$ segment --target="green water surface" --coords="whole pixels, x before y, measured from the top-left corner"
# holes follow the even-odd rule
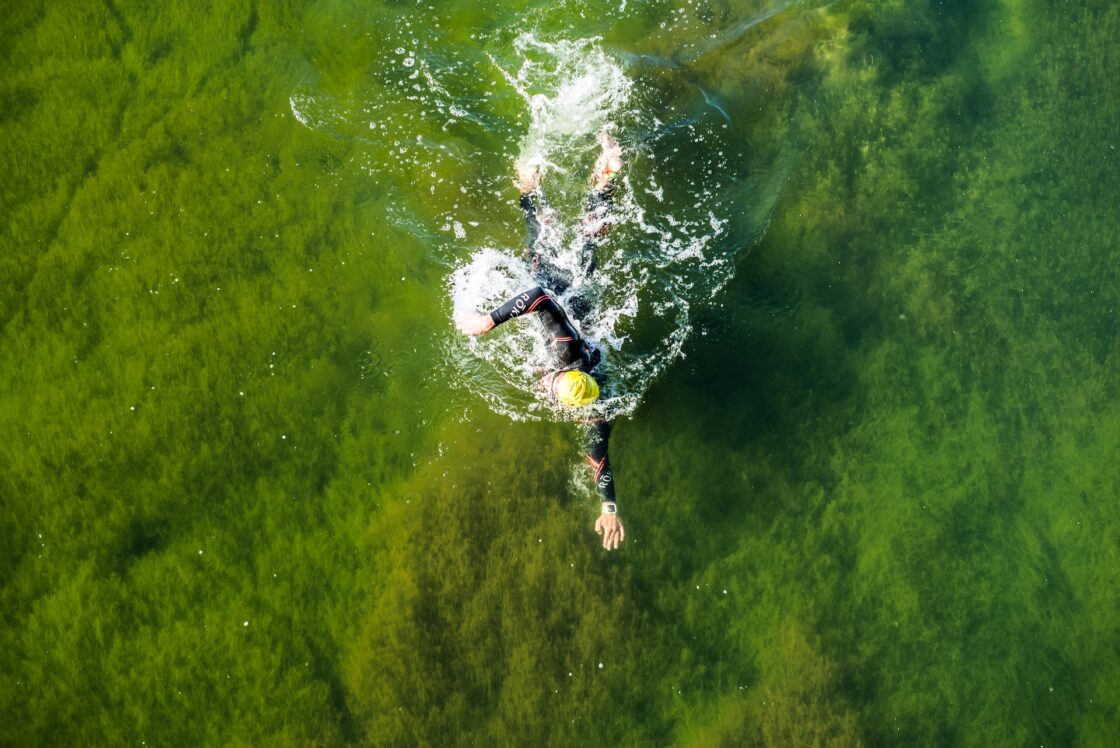
[[[1120,219],[1120,6],[1107,0],[843,0],[834,4],[735,0],[660,1],[168,2],[9,2],[0,23],[0,745],[825,745],[1114,746],[1120,731]],[[449,273],[476,245],[517,245],[523,232],[508,176],[527,114],[497,68],[526,29],[549,39],[591,39],[630,68],[648,63],[702,90],[728,119],[747,168],[774,168],[773,195],[741,194],[743,214],[765,202],[764,230],[731,236],[736,279],[697,309],[684,355],[650,386],[642,406],[616,424],[611,452],[628,540],[611,555],[596,546],[594,506],[570,486],[579,451],[566,424],[511,422],[461,385],[450,357]],[[400,45],[446,71],[443,86],[476,116],[453,123],[406,96],[408,71],[386,65]],[[293,116],[292,95],[311,90],[393,125],[389,135],[352,117],[310,128]],[[472,228],[459,245],[439,225],[450,212]],[[452,159],[399,150],[416,135]],[[670,83],[642,104],[651,116]],[[677,169],[692,169],[686,142]]]

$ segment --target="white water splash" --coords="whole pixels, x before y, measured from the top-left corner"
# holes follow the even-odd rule
[[[526,102],[532,122],[521,143],[521,159],[541,166],[546,170],[568,171],[561,163],[573,157],[571,143],[593,139],[600,131],[613,129],[615,115],[627,109],[633,84],[619,66],[592,40],[561,40],[553,42],[542,41],[531,33],[524,33],[514,41],[514,50],[523,59],[516,73],[506,71],[494,61],[505,78]]]
[[[570,273],[575,281],[558,300],[568,308],[576,295],[590,301],[591,310],[577,323],[583,336],[604,350],[603,368],[611,381],[610,394],[595,405],[597,414],[615,417],[633,412],[651,383],[680,355],[691,332],[690,299],[705,297],[731,277],[731,259],[714,248],[714,241],[724,233],[728,218],[716,214],[715,188],[691,194],[683,217],[663,210],[666,191],[655,171],[646,175],[637,189],[628,176],[621,178],[608,219],[611,226],[606,238],[598,241],[596,270],[587,273],[586,219],[581,205],[589,183],[586,177],[598,155],[597,135],[604,131],[615,133],[625,142],[633,126],[656,130],[661,123],[635,100],[633,83],[618,62],[591,40],[545,42],[525,33],[513,45],[522,58],[518,70],[501,72],[525,101],[530,125],[520,142],[520,159],[540,166],[543,192],[554,206],[546,211],[536,248],[549,263]],[[534,394],[534,382],[548,365],[548,353],[531,320],[514,321],[482,338],[471,340],[453,354],[457,361],[484,362],[484,366],[461,366],[472,390],[480,392],[495,409],[514,418],[569,417],[573,415]],[[523,249],[503,250],[487,248],[460,262],[449,288],[456,316],[490,309],[540,281],[529,276]],[[638,143],[631,141],[623,162],[650,161]],[[638,325],[656,330],[642,346],[629,343]]]
[[[486,311],[539,282],[530,276],[523,246],[494,247],[495,221],[519,226],[523,218],[509,199],[514,157],[539,165],[549,207],[536,249],[550,264],[570,274],[574,282],[559,299],[569,310],[576,295],[589,302],[590,310],[578,321],[583,335],[602,349],[611,391],[595,407],[608,418],[633,413],[651,384],[681,356],[693,328],[693,311],[708,302],[733,276],[736,254],[761,226],[778,190],[774,177],[746,178],[740,165],[746,162],[730,110],[696,85],[686,70],[674,64],[640,70],[641,57],[617,58],[596,39],[548,39],[526,32],[507,42],[499,30],[479,51],[429,47],[401,28],[401,44],[385,45],[370,79],[333,91],[312,73],[288,101],[294,118],[303,126],[336,139],[359,143],[352,162],[380,182],[429,180],[422,198],[404,189],[385,216],[396,228],[419,236],[438,261],[455,267],[447,287],[456,314]],[[548,360],[532,319],[515,321],[479,339],[450,335],[444,349],[456,382],[485,400],[493,409],[516,419],[549,419],[573,417],[541,398],[534,387]],[[605,240],[598,241],[595,272],[590,272],[583,220],[590,173],[599,151],[597,136],[605,130],[620,139],[625,154]],[[492,168],[495,141],[515,147],[504,174]]]

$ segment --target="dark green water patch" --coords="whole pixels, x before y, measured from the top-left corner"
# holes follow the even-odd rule
[[[1111,745],[1120,725],[1120,511],[1120,374],[1116,45],[1120,13],[1112,3],[959,3],[642,3],[454,4],[417,15],[410,3],[289,5],[12,7],[1,21],[0,178],[0,744],[147,744]],[[735,279],[698,309],[684,354],[616,427],[612,449],[628,540],[617,554],[599,550],[572,427],[499,417],[455,378],[446,283],[456,246],[436,218],[456,209],[484,245],[520,240],[506,174],[524,114],[483,53],[507,60],[510,41],[528,26],[552,35],[593,36],[669,103],[698,106],[707,125],[727,123],[735,173],[762,191],[736,193],[745,219]],[[365,91],[401,118],[417,109],[391,97],[402,70],[379,67],[403,37],[466,49],[483,67],[442,78],[483,114],[457,125],[412,119],[423,138],[455,155],[437,166],[405,160],[382,172],[393,144],[301,125],[288,98],[314,80],[339,97]],[[700,179],[711,154],[680,132],[673,179]],[[433,69],[459,60],[447,46]]]

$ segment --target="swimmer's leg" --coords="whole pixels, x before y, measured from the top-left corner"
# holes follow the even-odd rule
[[[589,259],[588,270],[589,274],[595,270],[599,243],[609,229],[617,176],[622,167],[622,150],[617,140],[604,130],[599,137],[601,151],[592,173],[592,191],[588,198],[584,214],[581,220],[581,228],[584,238],[583,250]]]
[[[514,163],[517,176],[514,181],[520,193],[519,203],[524,215],[527,231],[527,245],[530,251],[540,235],[541,229],[540,213],[544,206],[543,195],[540,190],[540,170],[538,165],[519,160]]]
[[[540,212],[544,204],[542,195],[538,192],[529,192],[520,194],[519,202],[524,217],[526,228],[526,252],[532,255],[541,232]]]
[[[555,218],[540,188],[540,171],[538,165],[518,161],[515,165],[517,177],[514,181],[520,192],[519,204],[524,216],[527,235],[525,255],[530,267],[530,272],[539,284],[559,294],[564,292],[570,287],[572,280],[570,274],[554,266],[542,253],[542,239],[547,242],[547,237],[542,237],[543,233],[554,224]]]
[[[541,258],[538,244],[542,230],[541,214],[548,207],[540,189],[541,175],[539,165],[519,160],[515,163],[516,176],[514,183],[518,188],[520,193],[519,204],[522,210],[526,227],[526,246],[525,253],[530,265],[531,272],[537,276],[541,262]]]

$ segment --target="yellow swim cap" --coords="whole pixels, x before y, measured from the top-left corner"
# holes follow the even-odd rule
[[[585,406],[595,401],[599,396],[599,387],[596,381],[589,375],[584,372],[575,370],[565,372],[558,377],[554,386],[554,390],[557,398],[561,403],[571,406]]]

